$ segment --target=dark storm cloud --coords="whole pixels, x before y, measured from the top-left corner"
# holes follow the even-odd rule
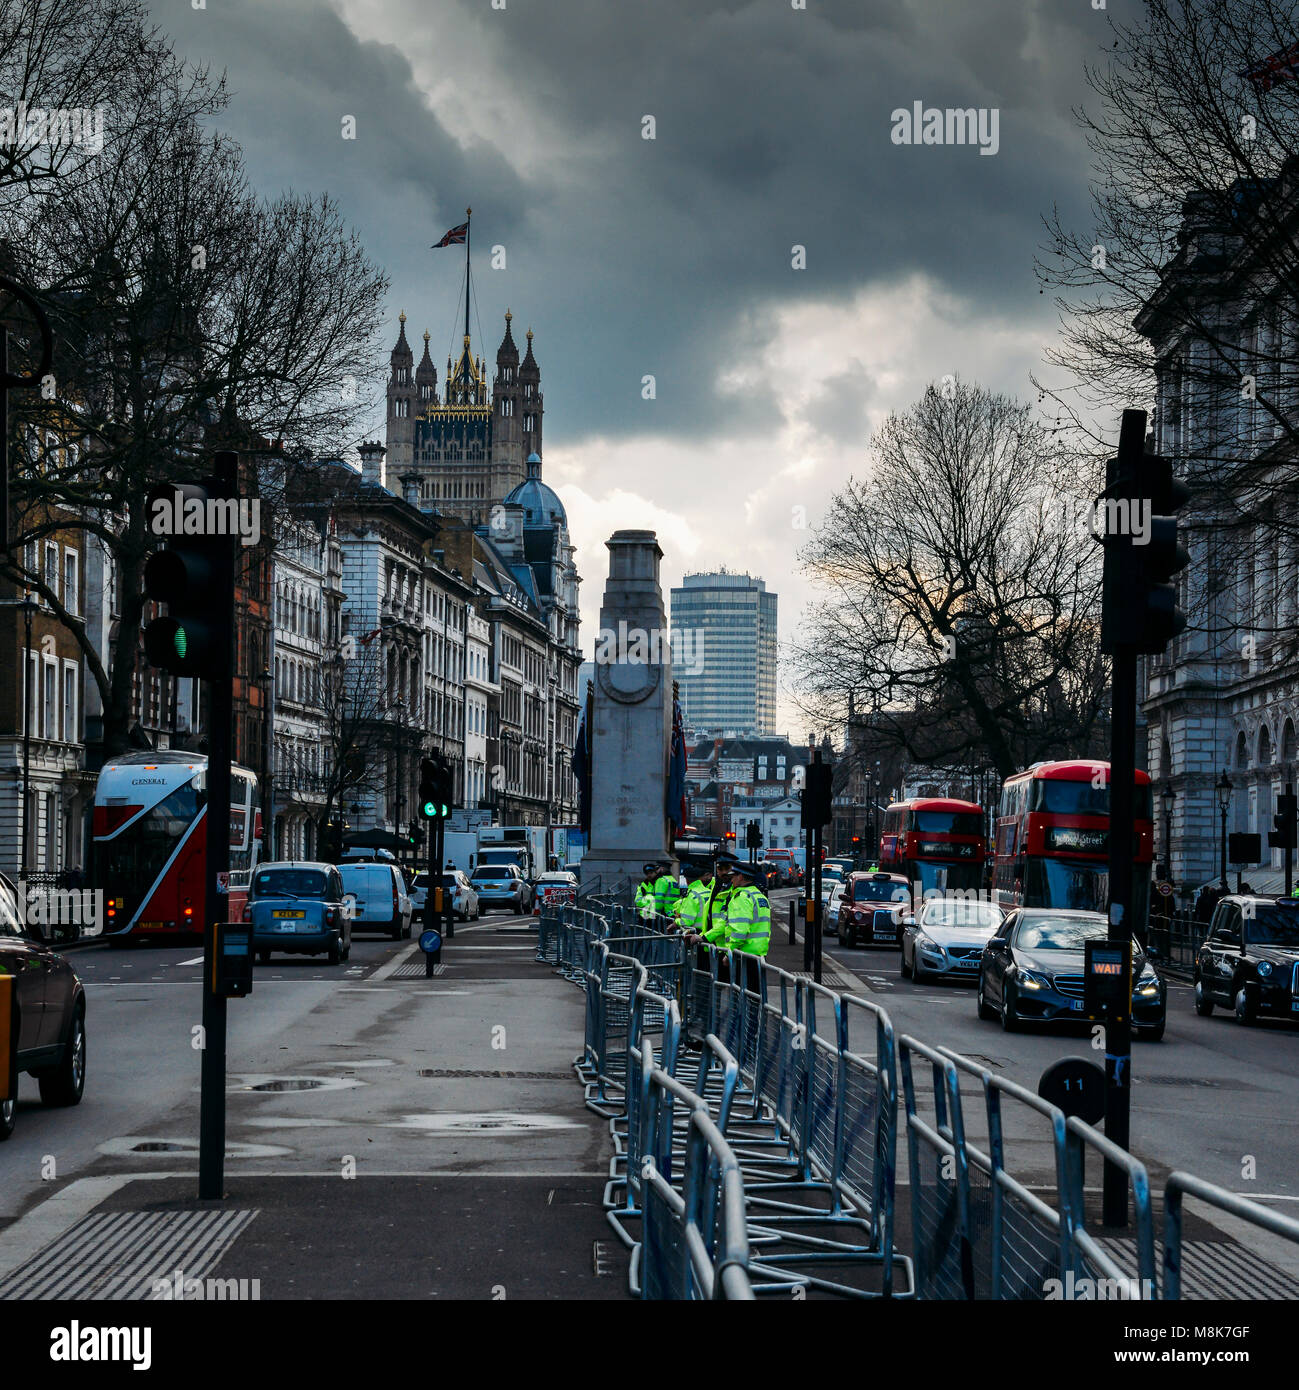
[[[226,124],[244,143],[254,177],[263,188],[329,189],[393,276],[395,305],[432,330],[435,361],[454,335],[460,252],[426,249],[473,202],[485,353],[494,355],[505,305],[537,330],[551,444],[595,434],[762,435],[781,418],[774,391],[717,397],[716,376],[737,360],[758,357],[784,303],[832,301],[921,272],[979,315],[1048,327],[1050,309],[1031,276],[1041,214],[1055,200],[1081,210],[1087,158],[1068,111],[1082,97],[1081,64],[1105,46],[1105,16],[1084,0],[995,0],[977,5],[816,0],[796,11],[785,1],[660,0],[651,6],[595,0],[508,0],[504,12],[480,0],[350,0],[339,15],[324,3],[213,3],[203,12],[175,0],[155,12],[181,50],[228,68],[236,97]],[[925,105],[998,108],[1000,152],[985,158],[972,148],[899,147],[890,142],[891,111]],[[826,433],[853,429],[853,366],[839,360],[825,364]],[[430,101],[419,82],[477,93],[475,102]],[[484,254],[493,242],[508,247],[509,271],[490,272]],[[339,139],[342,114],[357,116],[358,140]],[[657,377],[657,401],[641,400],[643,375]],[[793,245],[807,247],[807,270],[790,269]],[[656,117],[657,139],[640,138],[644,115]]]

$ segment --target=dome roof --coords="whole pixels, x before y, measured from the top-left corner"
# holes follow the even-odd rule
[[[528,475],[526,480],[514,488],[504,499],[504,503],[522,505],[525,510],[524,526],[548,526],[557,518],[566,528],[567,522],[565,509],[557,494],[540,479],[541,464],[538,455],[534,453],[527,459]]]

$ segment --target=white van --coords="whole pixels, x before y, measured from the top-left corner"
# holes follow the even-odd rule
[[[401,875],[395,865],[387,863],[342,862],[338,866],[345,893],[353,898],[352,932],[380,931],[396,940],[410,937],[412,928],[413,908]]]

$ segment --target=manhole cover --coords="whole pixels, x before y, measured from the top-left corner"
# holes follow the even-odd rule
[[[248,1090],[277,1092],[310,1090],[324,1087],[326,1083],[318,1079],[304,1078],[286,1078],[261,1083],[247,1087]]]
[[[579,1122],[552,1115],[499,1112],[443,1112],[435,1114],[420,1114],[408,1115],[387,1127],[417,1129],[432,1133],[490,1134],[523,1134],[546,1130],[556,1130],[580,1127]]]
[[[569,1071],[522,1071],[498,1070],[420,1069],[418,1075],[423,1078],[475,1079],[504,1079],[571,1080],[573,1073]]]

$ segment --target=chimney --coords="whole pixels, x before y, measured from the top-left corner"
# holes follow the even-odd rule
[[[400,483],[404,500],[411,506],[418,509],[420,504],[419,492],[420,476],[416,473],[401,474]]]
[[[358,452],[361,459],[363,481],[382,487],[386,487],[386,475],[384,461],[387,452],[385,446],[375,441],[369,441],[359,446]]]

